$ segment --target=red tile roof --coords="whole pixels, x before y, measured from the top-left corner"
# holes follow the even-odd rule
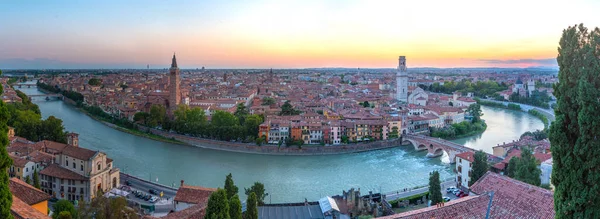
[[[65,155],[86,161],[89,160],[96,155],[97,151],[95,151],[84,148],[72,146],[67,146],[63,148],[62,154]]]
[[[217,190],[218,189],[211,188],[207,188],[196,186],[182,185],[177,191],[174,201],[190,203],[197,204],[202,204],[207,203],[209,197],[213,192]]]
[[[552,191],[524,183],[514,179],[491,172],[488,172],[470,187],[471,191],[477,194],[482,194],[494,191],[494,197],[491,214],[495,218],[554,218],[555,213],[553,195]]]
[[[33,205],[50,199],[50,195],[49,195],[42,191],[32,186],[21,180],[14,178],[10,178],[9,184],[10,192],[29,205]]]
[[[24,159],[17,156],[11,155],[9,155],[10,157],[13,161],[13,165],[16,167],[24,168],[27,163],[31,161]]]
[[[198,204],[178,212],[175,212],[167,214],[166,216],[160,217],[160,219],[204,219],[205,214],[207,205],[205,204]],[[157,219],[154,217],[144,217],[144,219]]]
[[[52,164],[40,171],[40,174],[59,178],[63,179],[82,180],[88,180],[88,178],[78,174],[65,168],[60,167],[58,164]]]
[[[40,212],[13,195],[13,201],[10,209],[12,214],[15,219],[50,219],[50,217]]]
[[[411,219],[434,218],[446,219],[447,218],[485,218],[487,208],[489,201],[489,195],[481,195],[479,196],[469,196],[461,198],[445,203],[443,207],[433,206],[421,209],[406,212],[378,218],[379,219]]]
[[[467,151],[469,152],[464,152],[456,155],[456,157],[458,157],[468,161],[472,163],[473,161],[474,163],[474,154],[475,153]]]

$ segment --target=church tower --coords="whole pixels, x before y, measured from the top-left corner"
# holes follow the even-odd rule
[[[396,90],[396,99],[403,102],[408,102],[408,80],[406,64],[406,57],[404,56],[399,56],[399,62],[398,69],[396,75],[396,81],[397,85]]]
[[[169,78],[170,83],[169,86],[169,110],[172,114],[175,111],[180,103],[181,99],[180,92],[180,71],[177,65],[175,54],[174,54],[172,59],[172,63],[170,69],[169,68],[170,73]]]

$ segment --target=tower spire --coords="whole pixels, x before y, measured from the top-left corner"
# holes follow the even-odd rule
[[[171,68],[177,68],[177,65],[175,53],[173,55],[172,61]]]

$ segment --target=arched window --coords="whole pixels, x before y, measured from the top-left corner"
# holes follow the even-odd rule
[[[97,170],[101,170],[101,162],[98,162],[97,165]]]

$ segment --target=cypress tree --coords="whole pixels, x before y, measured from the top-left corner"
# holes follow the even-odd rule
[[[207,219],[228,219],[230,218],[229,211],[229,204],[227,199],[227,195],[225,190],[219,188],[219,189],[211,194],[208,201],[205,217]]]
[[[242,219],[242,207],[241,202],[238,195],[236,194],[231,198],[229,202],[230,218],[233,219]]]
[[[258,200],[256,194],[253,192],[251,192],[247,200],[247,209],[244,215],[244,218],[247,219],[258,219],[258,210],[257,208],[258,204]]]
[[[34,187],[39,189],[41,188],[40,183],[39,176],[37,172],[37,169],[34,169],[33,178],[33,185]]]
[[[431,201],[431,205],[434,205],[443,201],[442,197],[441,188],[441,184],[438,171],[434,171],[430,173],[429,184],[429,198]]]
[[[227,194],[227,198],[230,199],[235,195],[238,194],[238,189],[237,185],[236,187],[232,178],[232,174],[230,172],[226,177],[224,188]]]
[[[558,76],[559,82],[554,85],[554,94],[557,99],[557,106],[555,110],[556,119],[551,126],[549,135],[553,157],[553,168],[551,180],[555,187],[554,198],[555,209],[557,218],[600,218],[600,188],[597,184],[600,180],[600,172],[598,168],[600,164],[600,86],[600,29],[596,28],[591,32],[581,24],[577,26],[569,27],[563,31],[559,44],[557,61],[560,68]]]
[[[478,180],[488,171],[489,167],[487,160],[487,154],[484,152],[480,150],[481,151],[476,151],[474,155],[474,161],[472,167],[472,172],[471,177],[469,182],[469,186],[470,186]]]
[[[507,171],[507,176],[514,178],[515,176],[516,171],[517,167],[518,158],[516,157],[512,157],[509,162],[508,164]]]
[[[10,206],[12,206],[12,195],[9,188],[9,178],[7,169],[12,165],[12,160],[9,156],[6,148],[8,144],[8,129],[7,125],[9,114],[4,102],[0,100],[0,207],[0,218],[12,219],[13,217],[10,210]],[[3,89],[0,85],[0,93],[3,93]],[[0,76],[2,73],[0,69]]]

